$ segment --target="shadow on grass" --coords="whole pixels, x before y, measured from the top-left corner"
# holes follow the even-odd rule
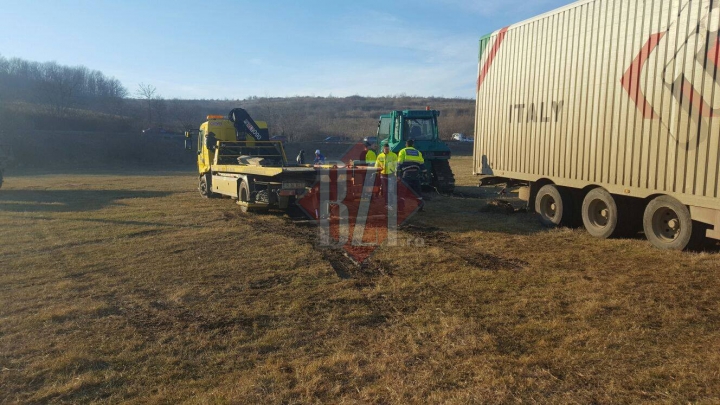
[[[200,229],[203,227],[199,225],[178,224],[159,222],[125,220],[121,220],[89,218],[72,218],[67,221],[75,221],[118,225],[141,226],[155,227],[178,228],[185,228]],[[44,216],[25,216],[24,219],[41,220],[47,220],[51,218]],[[148,231],[152,233],[156,231]]]
[[[449,233],[461,233],[475,231],[523,235],[545,232],[547,228],[542,227],[535,215],[524,211],[525,203],[512,194],[500,195],[499,191],[503,188],[462,186],[456,188],[455,193],[451,196],[431,194],[425,194],[425,212],[416,213],[409,222],[418,225],[435,227]]]
[[[122,190],[1,190],[0,195],[0,211],[15,212],[76,212],[97,210],[115,204],[117,200],[143,198],[157,198],[169,196],[172,192],[144,191]]]
[[[477,231],[481,232],[500,233],[511,235],[529,235],[548,231],[548,228],[541,226],[535,215],[530,213],[516,213],[510,214],[499,212],[482,212],[478,210],[464,212],[452,213],[440,213],[437,217],[434,211],[431,216],[420,213],[413,217],[408,223],[423,227],[427,227],[439,229],[449,234],[460,234]]]
[[[455,194],[464,194],[481,196],[484,198],[499,198],[497,197],[505,198],[512,197],[517,198],[518,187],[507,188],[505,184],[480,186],[476,184],[477,185],[456,185],[455,190]]]

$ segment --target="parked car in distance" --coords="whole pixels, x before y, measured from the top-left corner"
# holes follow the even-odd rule
[[[284,144],[287,143],[288,140],[286,136],[273,136],[269,138],[271,139],[269,140],[274,141],[280,141]]]
[[[373,144],[377,144],[377,137],[375,136],[370,136],[363,138],[363,140],[366,143]]]
[[[456,141],[463,142],[474,142],[474,139],[470,137],[468,137],[461,133],[455,133],[452,135],[452,139]]]

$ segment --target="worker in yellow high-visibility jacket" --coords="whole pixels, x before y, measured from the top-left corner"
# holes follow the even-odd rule
[[[374,144],[373,144],[369,142],[365,142],[364,155],[361,160],[364,160],[365,164],[369,166],[374,166],[377,159],[377,155],[375,151],[374,150]]]
[[[397,154],[391,151],[386,139],[382,143],[382,152],[377,157],[375,163],[375,167],[380,169],[380,173],[382,193],[387,203],[388,195],[387,191],[388,189],[388,181],[396,181],[397,162],[398,158]]]
[[[395,174],[397,169],[398,155],[391,151],[387,141],[383,141],[383,148],[381,153],[377,157],[375,163],[375,167],[381,169],[379,174],[387,176]]]
[[[399,152],[398,157],[398,165],[407,162],[413,162],[423,166],[424,160],[422,153],[418,150],[414,148],[414,139],[410,139],[406,141],[406,147]]]

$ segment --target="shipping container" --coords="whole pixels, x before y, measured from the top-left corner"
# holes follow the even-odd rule
[[[595,236],[602,238],[644,231],[648,239],[659,248],[683,249],[707,238],[720,239],[720,78],[717,71],[720,64],[720,0],[584,0],[502,29],[480,39],[475,131],[474,170],[484,184],[503,182],[528,187],[522,191],[545,225],[582,224]]]

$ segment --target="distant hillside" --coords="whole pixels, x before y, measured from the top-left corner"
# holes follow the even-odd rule
[[[0,56],[0,119],[3,124],[0,134],[31,130],[138,133],[145,128],[161,128],[174,132],[195,128],[210,114],[226,114],[235,107],[246,108],[255,119],[268,122],[271,135],[283,135],[294,141],[312,141],[331,136],[345,136],[354,140],[375,134],[379,116],[392,110],[423,109],[427,106],[441,111],[439,124],[442,138],[449,139],[452,133],[459,132],[472,135],[474,119],[474,100],[399,96],[377,97],[352,96],[343,98],[331,97],[250,98],[243,100],[164,100],[153,86],[142,84],[132,93],[136,98],[129,98],[130,93],[118,80],[82,66],[70,67],[51,62],[40,63],[14,58],[8,59]]]
[[[121,114],[112,114],[78,108],[67,108],[59,115],[49,106],[24,102],[0,102],[0,115],[4,122],[14,122],[14,127],[41,130],[84,131],[138,131],[149,127],[181,132],[187,129],[197,128],[208,114],[226,114],[234,107],[244,107],[257,120],[267,121],[272,135],[284,135],[294,141],[317,140],[333,135],[346,136],[353,139],[375,134],[379,116],[392,110],[411,109],[423,109],[427,106],[441,111],[439,122],[441,137],[448,140],[452,133],[459,132],[472,135],[474,122],[474,100],[456,99],[397,97],[385,97],[375,98],[354,96],[345,98],[299,97],[285,98],[261,98],[237,101],[195,100],[161,100],[165,110],[161,117],[150,122],[144,118],[143,100],[125,99]]]
[[[239,101],[185,100],[168,100],[169,107],[173,112],[175,120],[169,119],[165,125],[173,127],[190,125],[194,128],[210,114],[225,114],[235,107],[245,108],[257,120],[267,121],[272,135],[283,135],[294,141],[315,140],[334,135],[346,136],[355,139],[375,134],[379,116],[392,110],[415,109],[424,109],[428,106],[441,111],[439,123],[442,138],[449,139],[452,133],[461,132],[471,135],[473,131],[474,119],[474,100],[459,99],[405,97],[368,97],[353,96],[344,98],[312,97],[268,98],[255,98]]]

